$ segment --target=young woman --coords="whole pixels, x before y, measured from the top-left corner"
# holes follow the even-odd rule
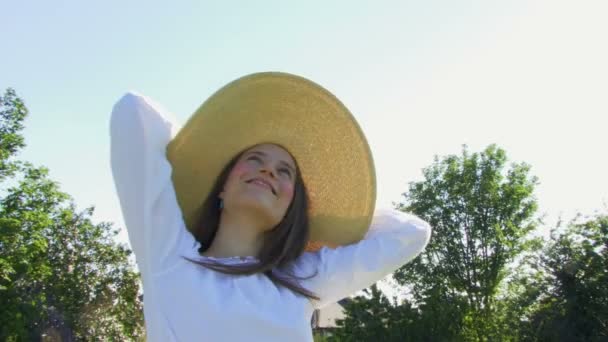
[[[394,210],[375,210],[375,177],[371,153],[363,134],[350,112],[330,93],[314,83],[300,77],[283,73],[259,73],[240,78],[216,92],[195,113],[183,128],[179,128],[169,114],[148,98],[132,93],[125,95],[114,107],[111,118],[111,167],[125,222],[143,281],[147,338],[153,341],[312,341],[310,319],[314,310],[341,299],[371,285],[418,255],[429,241],[431,229],[427,223],[412,215]]]

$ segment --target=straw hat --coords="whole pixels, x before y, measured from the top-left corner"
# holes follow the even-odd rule
[[[187,227],[192,231],[200,215],[201,208],[217,177],[230,159],[243,150],[261,143],[274,143],[286,149],[297,161],[310,199],[309,210],[311,234],[307,249],[315,250],[323,246],[335,247],[356,242],[363,238],[370,225],[374,210],[376,195],[375,171],[370,148],[362,131],[349,110],[332,94],[320,86],[304,78],[286,73],[266,72],[250,75],[240,78],[223,87],[204,102],[167,146],[167,156],[173,168],[172,178],[177,198]]]

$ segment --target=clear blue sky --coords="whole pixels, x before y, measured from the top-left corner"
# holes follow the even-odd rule
[[[608,79],[607,23],[608,9],[605,1],[445,1],[189,1],[173,2],[129,1],[84,2],[80,1],[5,2],[0,13],[0,89],[13,86],[31,109],[25,132],[28,146],[21,157],[50,168],[52,176],[73,196],[80,208],[96,205],[96,219],[123,224],[109,169],[108,118],[113,104],[125,91],[134,89],[160,102],[182,122],[215,90],[235,78],[253,72],[271,70],[286,71],[308,77],[333,91],[353,112],[365,130],[374,152],[378,171],[379,205],[398,201],[408,182],[420,179],[422,168],[430,164],[435,154],[459,153],[462,143],[477,151],[494,142],[505,149],[512,160],[529,162],[542,183],[537,192],[542,211],[552,216],[605,209],[608,198],[608,170],[606,130]]]

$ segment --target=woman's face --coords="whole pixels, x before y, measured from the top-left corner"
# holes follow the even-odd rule
[[[296,165],[290,154],[279,146],[271,144],[263,144],[255,146],[244,152],[230,172],[220,196],[224,203],[224,210],[254,210],[266,230],[270,229],[277,225],[283,218],[294,196],[296,173]]]

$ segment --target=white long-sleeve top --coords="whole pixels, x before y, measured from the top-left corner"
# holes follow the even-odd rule
[[[146,97],[133,93],[127,93],[114,106],[110,122],[111,148],[111,168],[129,238],[142,278],[144,294],[144,312],[148,341],[312,341],[311,318],[313,310],[337,301],[371,285],[414,258],[423,250],[429,241],[431,229],[428,224],[415,216],[394,210],[376,210],[370,229],[365,238],[358,243],[333,249],[324,248],[316,252],[306,252],[292,265],[296,274],[304,276],[317,272],[314,277],[300,282],[302,286],[318,295],[320,300],[310,300],[275,284],[263,274],[243,276],[226,275],[193,263],[182,257],[201,258],[198,253],[199,244],[185,226],[171,179],[171,166],[166,157],[166,146],[179,130],[172,115]],[[215,260],[226,263],[250,262],[255,259],[224,258]]]

